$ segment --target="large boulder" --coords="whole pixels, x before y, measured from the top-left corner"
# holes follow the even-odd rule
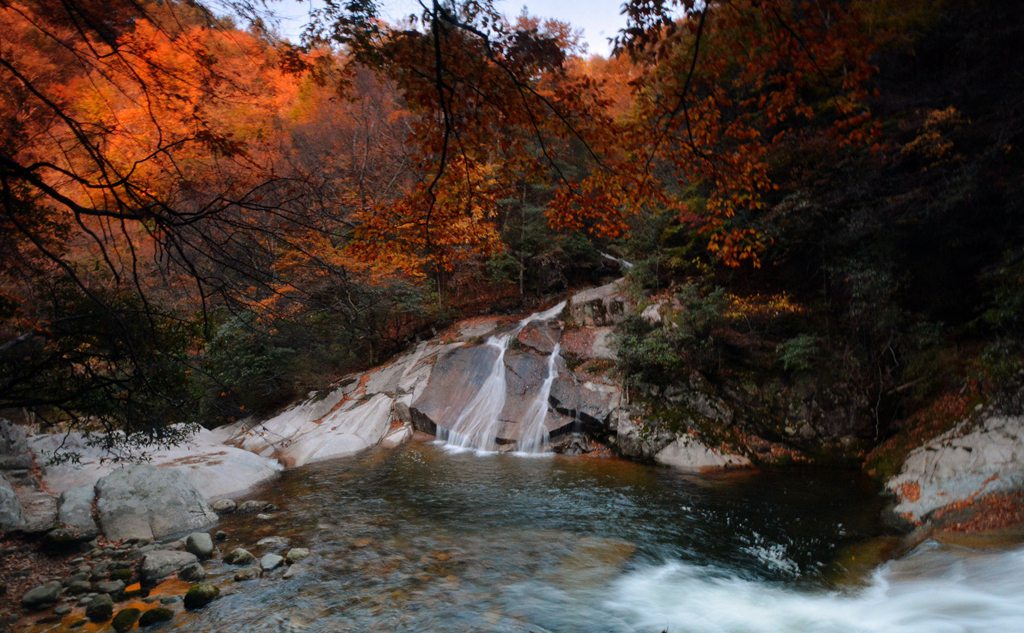
[[[22,527],[24,521],[21,504],[13,488],[7,480],[0,474],[0,531],[7,531],[17,529]]]
[[[180,570],[198,562],[197,557],[192,553],[175,550],[155,550],[145,554],[140,567],[140,576],[143,583],[151,585],[166,577],[176,573]]]
[[[91,538],[99,534],[99,529],[93,517],[93,503],[95,496],[94,486],[80,486],[66,491],[61,495],[59,503],[58,519],[60,523],[77,531],[80,537],[84,539]]]
[[[683,434],[655,454],[654,458],[657,463],[670,466],[680,470],[691,472],[705,472],[738,468],[748,468],[752,466],[751,461],[744,456],[725,452],[705,444],[689,434]]]
[[[987,494],[1018,492],[1024,490],[1024,416],[993,415],[973,424],[965,421],[950,431],[930,441],[911,452],[905,461],[899,474],[887,482],[886,486],[897,497],[896,514],[912,522],[919,521],[940,508],[972,501]]]
[[[205,528],[216,522],[218,518],[186,474],[177,470],[141,464],[128,466],[114,471],[96,482],[96,508],[103,533],[110,539],[159,539],[178,533]]]

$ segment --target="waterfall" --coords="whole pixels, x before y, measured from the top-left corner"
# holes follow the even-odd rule
[[[500,417],[506,399],[505,354],[511,341],[529,324],[536,321],[548,321],[561,314],[568,302],[564,301],[545,311],[532,314],[523,319],[508,333],[489,337],[485,345],[495,350],[495,358],[488,375],[475,394],[463,408],[449,428],[437,427],[438,439],[450,448],[483,452],[489,452],[497,449],[496,439],[502,424]],[[546,415],[548,395],[557,372],[555,368],[559,348],[557,343],[548,361],[548,374],[530,409],[529,419],[520,421],[532,435],[527,447],[520,439],[519,448],[525,452],[539,452],[547,438],[542,421]],[[539,438],[535,438],[536,433],[530,430],[537,424],[533,418],[539,418]],[[541,413],[534,413],[535,408],[540,408]]]
[[[523,427],[517,447],[520,452],[527,453],[541,453],[549,438],[549,434],[545,423],[547,416],[549,399],[552,386],[557,375],[557,361],[560,350],[560,345],[556,343],[548,359],[546,377],[529,408],[526,419],[522,421]]]
[[[630,262],[607,253],[601,252],[601,256],[609,260],[616,261],[614,262],[618,263],[622,271],[628,270],[634,267],[634,264]]]

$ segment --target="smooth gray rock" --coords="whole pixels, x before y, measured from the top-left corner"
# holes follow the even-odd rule
[[[236,510],[237,506],[236,502],[231,499],[218,499],[210,503],[212,509],[219,514],[226,514],[234,512]]]
[[[0,531],[6,531],[18,529],[24,524],[24,519],[21,504],[11,484],[0,474]]]
[[[165,577],[173,574],[185,567],[198,562],[197,557],[193,554],[175,550],[157,550],[146,554],[140,567],[140,574],[143,584],[153,584]]]
[[[59,581],[52,581],[36,587],[23,594],[21,601],[23,607],[32,609],[46,606],[56,602],[60,595],[63,587]]]
[[[237,565],[245,565],[252,564],[256,560],[254,555],[244,548],[236,548],[227,554],[223,559],[226,564]]]
[[[94,622],[103,622],[111,619],[113,612],[113,599],[107,594],[100,594],[90,600],[86,607],[85,612],[88,619]]]
[[[99,529],[93,517],[93,504],[95,493],[93,486],[80,486],[66,491],[61,495],[59,502],[58,520],[62,524],[76,530],[81,537],[85,539],[93,538],[99,534]]]
[[[57,499],[51,495],[37,488],[37,484],[33,479],[28,485],[22,486],[18,489],[19,499],[21,503],[23,518],[23,524],[20,529],[24,532],[35,534],[47,532],[54,528],[57,522]]]
[[[715,448],[708,446],[688,434],[678,435],[676,440],[655,454],[654,458],[657,463],[674,467],[679,470],[691,472],[702,472],[752,467],[751,461],[744,456],[735,454],[725,453]]]
[[[185,550],[202,559],[209,558],[212,554],[214,550],[213,540],[209,533],[203,532],[194,532],[187,537],[185,541]]]
[[[136,539],[159,539],[175,533],[208,527],[218,520],[217,516],[193,485],[185,473],[177,470],[158,468],[144,463],[117,470],[100,479],[96,484],[96,505],[101,527],[106,537],[113,540]]]
[[[95,590],[99,593],[104,593],[111,594],[115,599],[118,595],[122,594],[126,586],[124,582],[120,580],[110,580],[108,581],[100,581],[95,584]]]
[[[267,553],[260,560],[260,567],[265,572],[271,571],[281,566],[284,562],[284,557],[273,553]]]
[[[195,563],[183,567],[178,573],[178,577],[183,580],[193,582],[203,581],[206,577],[206,571],[200,563]]]
[[[289,564],[292,564],[305,559],[309,557],[311,554],[310,550],[306,548],[297,547],[289,549],[285,556],[286,560]]]

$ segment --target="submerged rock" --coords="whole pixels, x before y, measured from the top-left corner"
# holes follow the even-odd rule
[[[281,566],[284,562],[285,558],[277,554],[270,553],[263,556],[260,560],[260,568],[265,572],[271,571]]]
[[[289,549],[285,557],[287,562],[290,564],[306,559],[311,555],[310,550],[306,548],[297,547]]]

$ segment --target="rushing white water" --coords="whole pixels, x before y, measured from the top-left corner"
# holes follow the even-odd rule
[[[517,447],[519,452],[530,454],[542,453],[549,439],[549,434],[545,423],[548,411],[548,403],[552,386],[558,374],[557,369],[557,361],[560,351],[560,345],[556,343],[548,358],[547,373],[545,379],[530,405],[526,417],[522,422],[523,427]]]
[[[630,262],[607,253],[601,252],[602,257],[617,262],[623,271],[628,270],[634,267],[634,264]]]
[[[510,341],[531,323],[549,321],[562,313],[568,302],[564,301],[547,310],[532,314],[523,319],[508,333],[489,337],[485,345],[495,350],[495,357],[488,375],[478,390],[448,428],[438,426],[438,437],[447,447],[458,450],[475,450],[479,452],[490,452],[497,449],[496,438],[502,424],[500,416],[505,404],[507,387],[505,374],[506,370],[504,360]],[[542,434],[539,442],[530,441],[529,447],[520,443],[519,450],[526,452],[541,452],[546,438]],[[558,350],[557,345],[549,361],[549,379],[540,388],[548,394],[554,379],[551,375]],[[543,429],[543,417],[547,411],[547,395],[544,395],[541,423]],[[532,424],[528,419],[520,423]],[[531,419],[533,409],[531,405]]]
[[[1024,550],[986,554],[942,550],[933,545],[876,570],[868,587],[849,592],[806,592],[774,583],[743,578],[711,568],[677,562],[635,571],[618,580],[606,605],[632,626],[629,630],[704,633],[994,633],[1024,630]]]

